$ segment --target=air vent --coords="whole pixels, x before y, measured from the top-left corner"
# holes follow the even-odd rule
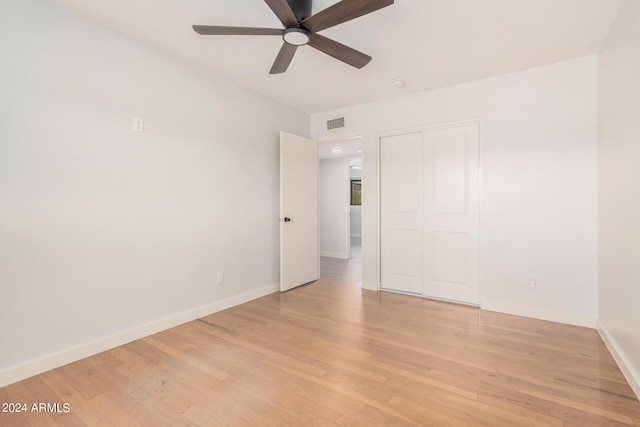
[[[340,118],[333,119],[327,121],[327,130],[330,130],[338,128],[342,128],[345,126],[344,121],[344,116]]]

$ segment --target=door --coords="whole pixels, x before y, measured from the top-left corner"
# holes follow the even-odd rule
[[[422,295],[423,287],[423,194],[423,134],[420,132],[383,137],[380,141],[380,168],[381,180],[380,184],[381,224],[381,288]]]
[[[478,162],[479,124],[467,124],[426,129],[419,132],[387,136],[380,139],[380,272],[381,288],[471,304],[479,304],[478,270],[479,174]]]
[[[281,131],[280,136],[280,290],[285,291],[309,282],[319,279],[318,213],[318,147],[315,141]]]
[[[424,176],[425,180],[424,245],[424,286],[423,295],[443,299],[473,304],[479,304],[478,271],[479,173],[478,166],[478,154],[479,124],[466,125],[429,130],[424,133]]]

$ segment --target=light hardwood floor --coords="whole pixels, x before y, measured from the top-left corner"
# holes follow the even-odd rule
[[[640,426],[640,405],[595,330],[511,316],[403,295],[364,291],[358,287],[359,263],[322,259],[322,280],[282,294],[277,293],[166,331],[0,389],[0,402],[22,402],[69,403],[70,413],[0,414],[0,426],[159,426],[495,426]]]

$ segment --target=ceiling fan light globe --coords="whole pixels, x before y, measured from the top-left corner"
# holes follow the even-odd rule
[[[309,40],[309,31],[302,28],[289,28],[284,31],[283,36],[284,41],[289,44],[296,46],[300,46],[308,44]]]

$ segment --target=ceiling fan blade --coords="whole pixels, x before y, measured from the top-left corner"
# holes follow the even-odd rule
[[[193,29],[199,34],[204,35],[283,35],[283,29],[262,28],[254,27],[238,27],[220,26],[198,25],[192,25]]]
[[[270,71],[270,74],[277,74],[285,72],[289,66],[292,60],[297,49],[297,46],[284,42],[276,58]]]
[[[395,0],[343,0],[321,11],[301,22],[301,25],[312,32],[317,32],[348,21],[364,15],[393,4]]]
[[[282,23],[285,27],[294,26],[298,26],[298,21],[287,0],[264,0],[267,4]]]
[[[343,62],[360,69],[369,63],[372,57],[333,40],[317,34],[311,34],[310,39],[308,44],[316,49],[321,51]]]

